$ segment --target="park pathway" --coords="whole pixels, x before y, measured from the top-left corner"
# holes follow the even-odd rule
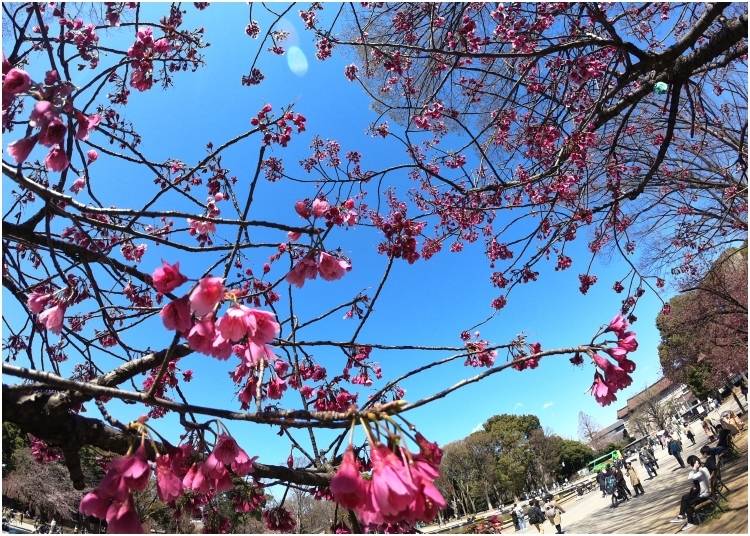
[[[688,476],[689,469],[680,467],[675,459],[657,446],[655,452],[660,468],[655,478],[647,480],[645,471],[639,463],[634,464],[641,477],[645,494],[620,504],[617,508],[611,508],[610,496],[603,498],[598,490],[563,504],[566,513],[562,515],[562,527],[565,532],[571,534],[612,533],[680,533],[681,525],[668,522],[678,514],[680,497],[689,490],[691,485]],[[729,509],[718,519],[713,519],[685,533],[747,533],[747,430],[736,437],[736,444],[741,453],[740,458],[726,465],[723,472],[723,478],[732,491],[729,496]],[[693,445],[683,436],[683,461],[691,454],[699,455],[699,448],[707,442],[707,437],[698,423],[693,423],[691,427],[697,443]],[[717,421],[721,411],[737,408],[736,403],[732,401],[723,405],[711,414]],[[545,533],[555,533],[554,528],[547,521],[544,525]],[[519,532],[536,535],[536,530],[531,526]]]

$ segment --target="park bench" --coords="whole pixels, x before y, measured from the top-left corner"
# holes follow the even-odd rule
[[[725,511],[720,504],[720,500],[726,500],[726,496],[721,491],[722,487],[728,491],[728,489],[721,479],[721,462],[719,462],[714,472],[711,476],[710,482],[711,494],[704,498],[699,502],[693,505],[696,520],[698,524],[702,523],[705,518],[717,509],[722,513]]]

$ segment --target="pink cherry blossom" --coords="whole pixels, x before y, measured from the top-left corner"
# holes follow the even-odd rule
[[[275,376],[268,384],[267,394],[269,398],[278,400],[282,397],[287,387],[286,381],[282,379],[277,376]]]
[[[306,256],[299,261],[286,276],[287,282],[300,288],[303,286],[306,279],[314,279],[317,277],[318,269],[316,262],[311,256]]]
[[[80,140],[86,140],[94,129],[98,126],[101,121],[101,118],[98,113],[87,117],[85,114],[79,113],[77,117],[78,122],[76,134],[76,138]]]
[[[372,474],[372,491],[373,503],[384,516],[395,516],[408,509],[418,490],[408,470],[400,459],[387,447],[379,443],[378,444],[371,448]]]
[[[198,286],[194,289],[190,295],[190,303],[193,312],[199,316],[205,315],[213,311],[214,307],[223,299],[224,291],[223,279],[218,277],[204,277],[199,282]]]
[[[257,344],[267,344],[272,342],[278,335],[280,331],[280,326],[276,320],[276,316],[271,312],[257,309],[249,310],[249,313],[254,319],[255,328],[254,333],[250,335]]]
[[[446,505],[446,501],[440,492],[434,484],[434,480],[438,478],[439,474],[437,467],[426,461],[417,457],[411,467],[411,474],[418,488],[418,493],[415,494],[414,500],[409,507],[408,518],[412,521],[419,521],[428,522],[435,518],[439,510],[443,509]]]
[[[330,204],[326,201],[319,198],[315,198],[312,203],[312,214],[317,217],[323,216],[330,208]]]
[[[420,454],[428,461],[436,466],[439,466],[442,460],[443,452],[437,443],[428,441],[421,433],[417,432],[415,435],[415,439],[420,449]]]
[[[328,281],[337,280],[343,277],[347,271],[351,269],[351,264],[347,261],[333,256],[325,252],[321,252],[319,256],[318,270],[322,278]]]
[[[166,503],[170,503],[180,497],[183,491],[182,480],[176,473],[174,469],[172,455],[166,454],[156,458],[156,486],[158,495],[161,501]]]
[[[223,338],[233,342],[241,341],[248,333],[254,334],[256,326],[255,317],[251,314],[251,310],[243,305],[234,305],[228,309],[224,315],[218,321],[216,326]]]
[[[150,469],[146,456],[145,448],[142,444],[133,455],[115,458],[109,465],[104,478],[95,490],[87,494],[82,498],[79,509],[83,514],[93,516],[108,522],[108,533],[136,533],[143,532],[130,493],[134,491],[142,491],[148,483],[150,475]]]
[[[638,343],[636,339],[636,334],[632,332],[625,332],[622,336],[618,341],[618,346],[623,349],[629,352],[633,352],[637,350],[638,347]]]
[[[25,138],[22,138],[13,142],[8,145],[7,150],[10,155],[15,161],[18,164],[25,162],[38,141],[39,134]]]
[[[47,329],[56,334],[60,334],[63,326],[64,318],[66,307],[62,305],[56,305],[49,308],[40,313],[38,317],[40,323]]]
[[[96,150],[92,149],[87,152],[87,160],[89,164],[95,162],[98,158],[98,153]]]
[[[31,113],[29,122],[30,126],[35,127],[43,128],[52,120],[59,116],[51,102],[44,100],[36,103]]]
[[[198,352],[208,355],[212,354],[215,335],[214,323],[210,314],[194,324],[190,330],[188,336],[188,344],[190,348]]]
[[[194,463],[189,469],[183,478],[182,483],[183,487],[188,490],[191,490],[198,493],[208,493],[211,488],[211,482],[205,473],[203,463]]]
[[[70,190],[74,193],[77,194],[84,188],[86,184],[86,180],[85,177],[81,176],[75,180],[71,186]]]
[[[42,126],[38,141],[43,145],[50,147],[54,145],[61,145],[64,140],[64,136],[67,128],[58,116],[53,116],[47,123]]]
[[[290,512],[283,507],[279,506],[262,512],[262,518],[267,529],[283,533],[292,533],[296,524]]]
[[[594,376],[594,383],[593,383],[590,391],[596,400],[601,405],[606,406],[617,400],[616,397],[610,387],[604,382],[604,378],[597,371]]]
[[[215,331],[215,337],[211,345],[211,350],[208,354],[220,360],[227,360],[232,353],[232,343],[230,340],[226,339],[219,333]]]
[[[11,68],[5,75],[3,79],[3,93],[13,95],[28,91],[31,85],[31,80],[28,74],[23,70],[16,68]]]
[[[341,463],[336,473],[330,483],[330,489],[336,501],[342,506],[349,509],[354,509],[365,503],[367,491],[366,484],[360,473],[360,467],[354,455],[353,449],[350,445],[345,452]]]
[[[173,266],[164,261],[162,261],[163,265],[155,269],[152,275],[153,286],[159,293],[168,294],[188,280],[179,270],[179,262],[176,262]]]
[[[619,335],[624,333],[628,328],[628,324],[624,316],[618,313],[610,322],[606,330],[607,331],[615,332]]]
[[[300,200],[295,203],[295,211],[303,218],[308,218],[312,214],[311,210],[309,206],[309,201],[305,200],[306,201]]]
[[[237,443],[231,436],[224,434],[220,434],[216,442],[212,455],[219,461],[225,465],[230,466],[235,473],[241,476],[245,476],[252,471],[253,461]]]
[[[160,314],[165,327],[170,330],[176,330],[183,334],[188,332],[192,326],[192,319],[189,302],[186,296],[182,298],[172,301],[163,307]]]
[[[143,528],[137,514],[132,497],[129,495],[127,499],[120,501],[113,501],[110,505],[105,516],[107,523],[107,532],[115,534],[135,534],[144,532]]]
[[[53,295],[46,293],[42,293],[38,291],[33,291],[27,298],[27,306],[32,313],[37,314],[43,311],[46,305],[49,301]]]
[[[604,373],[605,381],[610,388],[615,392],[628,386],[632,383],[632,380],[625,370],[606,359],[598,354],[595,353],[591,356],[595,363]]]
[[[276,358],[271,347],[266,344],[259,344],[252,340],[249,340],[242,356],[244,357],[246,364],[252,367],[257,365],[262,360],[268,363],[272,361]]]
[[[66,153],[59,145],[54,145],[50,150],[44,161],[47,169],[54,172],[61,172],[68,167],[69,163]]]

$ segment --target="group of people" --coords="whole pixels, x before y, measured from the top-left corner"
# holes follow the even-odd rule
[[[645,492],[638,471],[630,462],[619,460],[614,463],[607,466],[605,470],[598,473],[597,478],[603,498],[610,494],[612,498],[612,507],[616,507],[621,501],[626,501],[635,496],[643,495]],[[646,452],[641,454],[648,458],[649,478],[653,478],[650,473],[656,461],[652,454]],[[633,488],[632,492],[628,486],[628,480]]]
[[[547,495],[545,502],[543,503],[536,499],[532,499],[529,504],[529,523],[535,527],[538,533],[544,533],[543,525],[546,518],[555,528],[558,535],[563,533],[561,525],[561,514],[566,512],[556,501],[552,495]]]
[[[698,524],[695,513],[695,506],[709,498],[712,492],[712,479],[720,469],[719,461],[723,455],[735,455],[732,436],[744,428],[744,424],[732,410],[723,413],[720,422],[716,425],[708,417],[704,418],[702,424],[710,442],[717,441],[716,446],[703,445],[699,451],[703,459],[694,455],[687,457],[687,464],[689,468],[688,476],[691,482],[691,489],[681,497],[679,513],[671,522],[684,524],[683,530],[689,530]]]
[[[718,423],[714,422],[709,416],[705,417],[702,421],[702,426],[704,431],[708,437],[710,442],[715,441],[721,434],[722,430],[727,431],[732,435],[733,435],[744,429],[745,426],[742,420],[736,415],[734,411],[728,410],[722,414]]]

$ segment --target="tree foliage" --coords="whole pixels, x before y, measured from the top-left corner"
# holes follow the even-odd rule
[[[660,314],[656,321],[661,337],[659,356],[664,374],[675,382],[688,384],[699,399],[704,399],[709,392],[723,385],[732,375],[747,372],[747,276],[747,244],[727,250],[713,262],[705,275],[698,281],[689,280],[683,285],[684,291],[670,300],[669,314]]]
[[[594,457],[594,451],[582,442],[562,438],[541,428],[538,418],[533,415],[500,414],[492,417],[483,424],[484,430],[475,432],[463,439],[446,445],[441,466],[441,478],[438,482],[440,489],[449,500],[453,512],[460,515],[478,512],[511,500],[525,493],[545,488],[554,482],[570,479]]]

